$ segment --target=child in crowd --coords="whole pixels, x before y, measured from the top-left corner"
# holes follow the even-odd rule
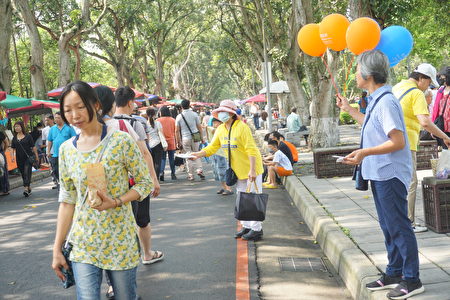
[[[267,188],[274,189],[278,188],[276,177],[276,173],[279,176],[289,176],[293,174],[293,169],[289,159],[283,152],[278,149],[278,142],[275,140],[268,140],[268,146],[271,152],[274,152],[273,161],[265,161],[264,164],[268,167],[269,183],[263,183],[263,187]]]
[[[212,160],[214,176],[216,181],[220,181],[221,185],[221,189],[217,191],[217,194],[226,195],[232,195],[233,193],[231,187],[227,186],[225,181],[225,176],[228,165],[225,155],[224,151],[220,148],[215,154],[211,156]],[[222,124],[222,122],[215,118],[211,117],[209,124],[210,125],[207,129],[208,140],[211,141],[214,134],[216,128]]]

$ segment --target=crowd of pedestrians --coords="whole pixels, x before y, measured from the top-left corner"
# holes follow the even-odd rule
[[[13,138],[10,144],[6,135],[0,132],[0,154],[4,158],[6,149],[11,145],[23,182],[25,198],[31,195],[31,174],[33,166],[48,162],[51,166],[54,188],[59,190],[59,208],[52,267],[59,278],[65,278],[61,270],[70,268],[61,251],[65,240],[68,236],[73,247],[70,254],[79,299],[100,299],[102,274],[105,273],[108,285],[107,298],[136,299],[136,272],[139,262],[148,265],[165,259],[162,251],[152,249],[152,233],[150,213],[151,198],[160,195],[160,181],[165,181],[166,160],[168,156],[171,181],[179,180],[176,174],[176,154],[188,154],[192,158],[182,161],[188,181],[205,180],[204,163],[211,161],[214,177],[219,184],[218,194],[227,196],[246,191],[261,193],[263,188],[274,189],[279,187],[281,177],[292,175],[299,156],[296,147],[277,131],[269,132],[265,138],[267,145],[262,155],[256,144],[250,129],[234,101],[224,100],[217,109],[199,114],[191,109],[190,101],[185,99],[176,107],[147,108],[142,115],[134,103],[135,93],[130,87],[120,87],[113,93],[109,87],[99,86],[94,89],[84,82],[76,81],[65,87],[60,99],[60,112],[48,116],[29,134],[23,122],[16,122],[13,127]],[[436,70],[429,64],[420,64],[410,75],[392,88],[386,84],[389,66],[386,56],[378,51],[368,51],[358,57],[356,80],[358,87],[367,91],[361,98],[359,109],[352,107],[347,99],[337,95],[337,106],[347,112],[362,126],[361,147],[344,158],[344,163],[358,166],[362,178],[370,182],[381,229],[385,237],[389,262],[380,279],[366,285],[369,290],[392,288],[388,295],[393,299],[403,299],[425,291],[420,280],[417,242],[414,233],[425,231],[426,227],[415,222],[417,148],[421,127],[446,148],[450,145],[450,105],[447,105],[450,89],[450,69],[446,69],[440,83],[436,82]],[[235,233],[235,238],[258,241],[263,238],[262,221],[241,221],[242,229]],[[91,168],[100,169],[106,183],[106,190],[91,191],[88,174]],[[300,132],[306,129],[295,107],[285,121],[289,132]],[[256,128],[266,128],[267,113],[253,103],[249,111]],[[5,162],[0,171],[0,196],[9,194],[7,166]],[[237,177],[235,190],[226,183],[230,170]],[[434,122],[440,115],[445,120],[441,129]],[[100,199],[99,205],[89,201],[92,197]],[[429,88],[431,84],[439,88],[433,93]]]

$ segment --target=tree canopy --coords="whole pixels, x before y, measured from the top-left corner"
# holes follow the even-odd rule
[[[277,104],[287,107],[298,106],[303,119],[308,119],[311,111],[322,127],[325,118],[337,118],[337,113],[331,104],[323,108],[322,100],[332,104],[332,88],[325,67],[319,58],[309,57],[299,50],[296,39],[299,29],[308,23],[317,22],[330,13],[342,13],[351,20],[365,15],[376,20],[382,28],[393,25],[403,25],[413,34],[414,46],[409,57],[393,68],[393,82],[407,76],[407,72],[421,62],[431,62],[438,70],[449,63],[447,1],[443,0],[320,0],[291,1],[285,0],[137,0],[122,1],[118,0],[1,0],[7,4],[13,4],[0,11],[0,19],[11,18],[11,22],[0,22],[0,29],[9,41],[8,47],[0,48],[0,88],[21,96],[36,96],[35,84],[50,90],[77,79],[113,86],[127,85],[146,92],[169,98],[187,98],[197,101],[217,102],[226,98],[242,99],[255,94],[263,87],[261,63],[264,59],[264,43],[267,47],[269,59],[272,63],[272,80],[286,80],[291,90],[290,96]],[[352,54],[347,51],[330,52],[325,56],[339,85],[348,87],[347,95],[360,94],[355,86],[352,65]],[[35,70],[43,72],[43,82],[35,80]],[[35,61],[39,48],[42,52],[42,61]],[[316,143],[324,146],[328,137]]]

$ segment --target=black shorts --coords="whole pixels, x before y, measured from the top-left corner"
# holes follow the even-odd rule
[[[141,201],[133,201],[131,202],[134,216],[136,221],[137,225],[142,228],[146,227],[150,222],[150,196],[148,196]]]

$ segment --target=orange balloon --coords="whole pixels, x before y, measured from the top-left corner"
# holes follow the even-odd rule
[[[311,56],[315,56],[317,57],[322,55],[326,51],[326,47],[320,38],[319,31],[319,24],[308,24],[303,26],[298,33],[297,40],[299,46],[302,51],[307,54]]]
[[[330,14],[323,19],[319,26],[320,30],[320,36],[324,44],[331,49],[336,51],[340,51],[346,49],[346,40],[345,38],[347,29],[350,24],[349,20],[344,16],[340,14]]]
[[[374,49],[378,44],[380,40],[381,32],[380,27],[376,21],[370,18],[366,17],[362,17],[355,20],[351,23],[347,30],[346,37],[347,45],[349,50],[355,54],[358,55],[366,51]]]

